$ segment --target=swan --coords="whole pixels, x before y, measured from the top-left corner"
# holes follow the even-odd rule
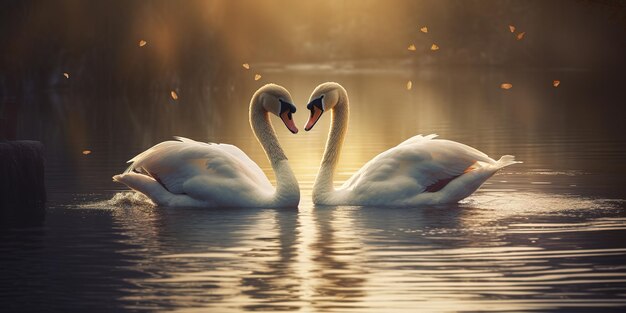
[[[251,100],[249,110],[249,121],[255,136],[262,146],[276,175],[277,184],[275,189],[259,166],[236,146],[227,144],[204,143],[181,137],[175,137],[176,140],[162,142],[141,153],[130,160],[131,164],[123,174],[113,176],[114,181],[122,183],[131,188],[146,195],[157,205],[177,207],[295,207],[299,204],[300,194],[298,182],[279,143],[268,113],[278,115],[289,130],[295,134],[298,130],[293,121],[292,114],[296,112],[296,108],[288,91],[279,85],[267,84],[256,91]]]
[[[437,139],[435,134],[425,136],[417,135],[378,155],[368,162],[339,188],[334,189],[333,180],[341,149],[347,129],[349,110],[349,102],[346,90],[338,83],[328,82],[320,85],[313,91],[306,109],[310,109],[310,117],[305,127],[305,131],[310,131],[325,111],[331,111],[331,125],[320,169],[314,183],[312,195],[314,204],[329,205],[394,206],[412,206],[454,203],[472,194],[490,177],[503,167],[520,162],[515,160],[514,156],[504,155],[497,162],[475,148],[453,141]]]

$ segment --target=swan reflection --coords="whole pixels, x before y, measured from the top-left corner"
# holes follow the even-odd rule
[[[563,242],[582,242],[605,231],[626,232],[626,219],[621,216],[626,208],[623,201],[526,191],[519,191],[506,197],[493,190],[479,192],[459,204],[433,207],[393,208],[334,206],[317,206],[298,209],[201,209],[161,208],[143,205],[141,201],[122,201],[110,209],[122,249],[116,251],[126,262],[122,269],[135,274],[125,276],[118,300],[129,308],[145,307],[189,310],[333,312],[351,310],[379,312],[393,305],[398,311],[411,312],[416,306],[431,311],[448,311],[463,307],[469,310],[500,311],[504,300],[511,310],[545,310],[569,305],[562,298],[578,297],[577,304],[592,307],[623,305],[617,295],[626,285],[626,268],[610,265],[626,258],[626,249],[613,245],[591,248],[563,246]],[[579,216],[582,212],[590,216],[582,221]],[[612,299],[601,299],[607,292]],[[607,288],[597,290],[600,283]]]

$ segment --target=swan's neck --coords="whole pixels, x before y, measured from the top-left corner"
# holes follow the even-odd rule
[[[338,102],[331,111],[331,123],[330,132],[327,139],[326,146],[320,169],[313,187],[313,197],[316,198],[322,194],[334,191],[333,183],[335,170],[339,160],[341,150],[347,129],[349,109],[347,96],[340,94]]]
[[[256,137],[262,146],[268,158],[275,173],[277,182],[276,191],[271,200],[278,205],[283,204],[290,204],[297,205],[299,198],[299,186],[296,178],[289,164],[286,156],[278,141],[276,134],[272,126],[268,112],[263,109],[259,102],[254,99],[250,109],[250,120],[251,126]],[[291,203],[295,201],[295,204]]]

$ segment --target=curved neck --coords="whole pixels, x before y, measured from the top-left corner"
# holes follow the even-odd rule
[[[268,158],[272,164],[272,166],[282,160],[286,160],[287,158],[283,150],[278,141],[277,137],[270,120],[269,113],[263,109],[262,104],[255,105],[259,101],[255,101],[251,104],[250,111],[250,116],[249,116],[251,127],[257,139],[262,146]]]
[[[275,132],[270,120],[269,113],[264,109],[257,94],[252,100],[250,105],[249,120],[254,134],[259,142],[262,146],[266,155],[269,160],[276,175],[277,186],[273,201],[277,203],[287,201],[292,201],[295,195],[299,201],[299,185],[291,168],[288,163],[287,158],[282,148],[279,143]]]
[[[326,146],[320,169],[315,181],[313,188],[313,196],[329,192],[334,191],[333,183],[335,170],[339,160],[341,150],[347,129],[349,113],[349,107],[347,94],[340,92],[338,101],[331,111],[331,121],[330,132],[327,139]]]

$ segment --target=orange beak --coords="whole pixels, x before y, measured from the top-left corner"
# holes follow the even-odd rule
[[[291,113],[288,111],[284,111],[284,112],[280,114],[280,116],[281,120],[282,120],[287,128],[294,134],[298,133],[298,129],[295,124],[291,116]]]
[[[312,129],[313,127],[317,122],[321,116],[323,112],[321,109],[316,106],[312,106],[311,113],[310,117],[305,127],[305,131],[308,131]]]

